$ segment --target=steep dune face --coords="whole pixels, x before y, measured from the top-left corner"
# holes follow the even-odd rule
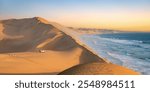
[[[1,36],[0,43],[0,73],[7,74],[20,74],[47,73],[51,74],[52,73],[60,72],[75,65],[91,62],[105,62],[105,61],[96,55],[89,51],[84,47],[80,45],[70,36],[64,32],[62,31],[60,27],[59,29],[51,23],[43,19],[38,17],[33,17],[35,18],[17,19],[4,20],[0,22],[0,38]],[[45,50],[47,52],[42,53],[38,52],[41,50]]]
[[[118,65],[113,64],[109,63],[111,64],[104,63],[92,62],[94,63],[90,63],[78,65],[68,69],[58,74],[63,75],[138,75],[139,73],[134,71]]]
[[[58,29],[54,26],[44,19],[39,17],[33,17],[35,18],[19,19],[15,19],[5,20],[1,22],[1,27],[0,31],[1,33],[0,48],[0,53],[21,52],[36,51],[40,49],[45,50],[62,51],[66,51],[76,49],[74,48],[86,49],[81,46],[77,43],[76,43],[74,39],[67,35],[61,30]],[[93,57],[96,59],[91,61],[97,61],[99,57],[92,55],[92,54],[90,51],[89,54]],[[4,35],[6,36],[3,36]],[[83,51],[84,53],[84,50]]]
[[[66,51],[71,50],[77,48],[86,49],[79,45],[71,36],[67,35],[61,30],[51,24],[47,21],[39,17],[33,17],[35,18],[19,19],[15,19],[5,20],[1,21],[0,30],[0,38],[1,36],[0,45],[0,53],[21,52],[35,51],[40,49],[58,51]],[[92,54],[91,51],[90,53]]]
[[[9,20],[5,20],[1,22],[3,29],[0,30],[3,33],[1,33],[0,50],[1,53],[18,52],[22,52],[34,50],[38,47],[37,46],[43,42],[48,39],[52,39],[54,37],[59,33],[61,33],[58,29],[49,24],[44,24],[46,23],[42,21],[38,19],[40,18],[34,17],[36,18],[26,19],[22,19],[18,20],[14,19]],[[6,36],[3,36],[4,35]]]

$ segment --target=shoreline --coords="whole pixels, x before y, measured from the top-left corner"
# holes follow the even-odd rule
[[[107,63],[112,63],[109,61],[101,57],[93,50],[89,47],[84,42],[82,42],[79,37],[81,34],[80,34],[74,31],[74,30],[67,28],[61,26],[61,25],[58,25],[56,24],[56,25],[52,25],[60,29],[59,30],[62,30],[62,32],[64,32],[66,35],[70,36],[71,38],[75,40],[75,42],[86,49],[95,55],[98,56],[101,59]],[[62,30],[63,29],[63,30]],[[72,31],[72,32],[71,32]]]
[[[71,29],[63,27],[63,28],[65,28],[64,30],[62,30],[67,35],[73,38],[72,39],[74,39],[78,45],[78,44],[86,49],[95,55],[98,56],[101,60],[109,64],[113,64],[111,61],[108,60],[107,58],[103,58],[97,54],[97,52],[93,50],[92,50],[92,48],[90,48],[88,45],[85,44],[84,42],[82,42],[82,40],[78,37],[82,35],[86,35],[86,34],[82,34],[82,33],[80,34],[80,33],[76,32],[73,30]],[[99,33],[99,34],[113,34],[113,33]],[[98,35],[98,34],[88,34],[88,35]],[[124,66],[121,66],[121,65],[115,64],[115,65],[121,66],[121,67],[124,67]],[[117,33],[122,33],[122,32],[117,32]],[[62,29],[60,25],[60,29]],[[59,28],[58,26],[55,27]],[[126,69],[127,67],[125,67]],[[73,67],[74,68],[75,66]],[[129,69],[132,70],[132,69]],[[71,32],[72,31],[72,33]],[[140,73],[138,72],[138,73]],[[55,26],[55,25],[54,25]],[[125,32],[126,33],[126,32]],[[73,34],[72,33],[73,33]],[[66,70],[67,71],[67,70]],[[137,72],[137,71],[136,71]],[[61,73],[60,74],[61,74]],[[62,74],[63,74],[63,73]]]
[[[144,32],[140,33],[128,33],[110,34],[106,34],[92,35],[86,34],[88,35],[83,35],[81,38],[84,42],[94,50],[97,51],[98,55],[108,59],[110,61],[114,64],[120,65],[128,68],[138,72],[144,75],[148,75],[149,73],[149,57],[148,59],[149,53],[149,34]],[[141,37],[144,35],[146,37]],[[142,52],[144,53],[140,53],[140,51]],[[134,37],[137,36],[139,37]],[[137,53],[134,53],[135,52]]]

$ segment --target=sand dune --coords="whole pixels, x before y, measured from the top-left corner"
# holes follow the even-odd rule
[[[102,63],[94,62],[95,63],[90,63],[78,65],[68,69],[58,74],[63,75],[136,75],[140,73],[136,72],[135,72],[131,70],[121,66],[109,63],[110,64],[106,63]]]
[[[94,62],[109,63],[104,60],[104,59],[99,57],[95,52],[91,50],[81,42],[80,41],[72,30],[66,28],[56,23],[50,22],[42,18],[38,17],[37,17],[32,18],[18,19],[14,19],[4,20],[0,21],[0,74],[57,74],[67,69],[76,65],[84,64]],[[119,66],[120,70],[126,70],[126,68]],[[129,70],[124,72],[127,72],[124,74],[130,74]],[[101,68],[99,68],[99,71],[101,71]],[[107,75],[107,69],[105,72],[106,72]],[[115,66],[111,67],[114,68]],[[137,74],[136,71],[135,74]]]

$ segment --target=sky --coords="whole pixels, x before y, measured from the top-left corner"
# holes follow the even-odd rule
[[[61,24],[65,26],[74,27],[96,28],[107,29],[125,30],[134,31],[150,31],[150,0],[0,0],[0,20],[4,19],[13,18],[24,18],[33,17],[37,16],[42,17],[50,21],[56,22]]]

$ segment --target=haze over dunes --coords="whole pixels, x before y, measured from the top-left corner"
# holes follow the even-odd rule
[[[98,62],[105,63],[107,67],[108,62],[107,61],[101,58],[86,46],[81,43],[77,36],[77,34],[73,31],[62,26],[56,23],[50,22],[42,18],[38,17],[33,17],[35,18],[15,19],[1,20],[0,23],[0,74],[56,74],[69,68],[76,65],[90,63],[95,62],[100,63]],[[127,69],[125,68],[120,66],[119,68],[125,70]],[[131,74],[127,70],[126,74]],[[133,71],[132,74],[137,74],[137,73]],[[106,72],[104,73],[108,74],[107,70],[105,70]]]

